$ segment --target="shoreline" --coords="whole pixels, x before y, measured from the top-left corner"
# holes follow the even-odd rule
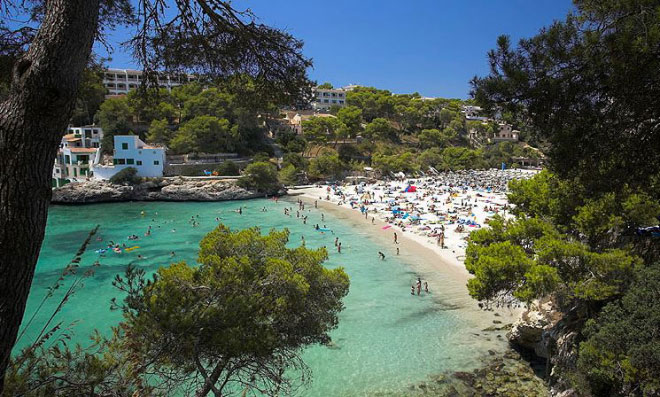
[[[386,248],[385,254],[387,258],[394,257],[407,264],[426,279],[433,280],[433,284],[429,283],[430,288],[437,291],[442,290],[442,301],[462,311],[470,319],[475,321],[475,326],[481,331],[489,327],[495,326],[499,327],[515,322],[524,310],[523,308],[494,308],[488,311],[480,309],[477,301],[470,297],[467,288],[467,282],[472,276],[465,268],[461,262],[446,255],[439,254],[440,248],[414,237],[422,237],[409,233],[403,233],[397,228],[399,244],[393,244],[393,237],[390,229],[385,230],[381,228],[389,224],[376,217],[373,226],[371,220],[367,220],[357,211],[326,200],[320,200],[308,191],[297,194],[285,196],[283,199],[294,204],[299,198],[311,209],[317,200],[318,210],[323,210],[365,232],[374,240]],[[507,341],[503,337],[503,347],[510,349]],[[396,247],[400,248],[400,255],[396,255]]]

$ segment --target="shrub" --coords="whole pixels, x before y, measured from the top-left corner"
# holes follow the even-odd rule
[[[268,162],[255,162],[248,165],[245,170],[244,175],[239,179],[238,184],[243,188],[260,192],[273,192],[280,188],[277,171],[274,165]]]
[[[110,178],[110,182],[114,184],[127,184],[131,185],[136,184],[141,182],[141,178],[137,176],[137,169],[133,167],[128,167],[121,170],[114,175]]]
[[[286,185],[295,185],[298,181],[298,172],[294,165],[290,164],[281,169],[279,173],[279,178],[280,182]]]
[[[230,160],[228,160],[219,165],[216,169],[216,172],[221,176],[236,176],[240,175],[240,169],[238,165],[234,162]]]

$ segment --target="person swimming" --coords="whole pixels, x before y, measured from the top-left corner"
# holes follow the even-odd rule
[[[379,251],[378,253],[381,260],[385,260],[385,256],[384,253],[383,253]]]

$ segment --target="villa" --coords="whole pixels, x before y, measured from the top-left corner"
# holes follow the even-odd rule
[[[513,130],[512,125],[505,123],[499,123],[498,125],[499,129],[498,130],[493,137],[492,142],[496,143],[499,142],[517,142],[519,138],[519,130]]]
[[[99,164],[94,166],[94,178],[99,179],[108,179],[123,169],[131,167],[136,168],[138,176],[145,177],[162,177],[165,161],[165,148],[149,145],[144,142],[134,135],[116,135],[114,138],[114,152],[112,164]]]
[[[69,127],[68,132],[62,139],[55,160],[52,175],[52,181],[53,187],[58,187],[70,182],[87,179],[93,175],[93,165],[100,161],[100,153],[101,141],[103,137],[103,130],[99,127],[90,124],[90,126],[74,127]]]

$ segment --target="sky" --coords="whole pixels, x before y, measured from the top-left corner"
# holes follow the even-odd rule
[[[398,93],[419,92],[422,96],[436,97],[469,98],[469,80],[476,75],[482,76],[488,73],[487,51],[494,48],[498,35],[510,35],[514,42],[523,37],[530,37],[555,20],[562,20],[572,8],[571,0],[336,0],[329,1],[301,0],[234,0],[233,5],[237,8],[250,8],[263,23],[285,30],[305,42],[303,53],[313,59],[314,67],[308,71],[310,78],[320,83],[329,82],[337,87],[352,84],[376,87]],[[137,68],[129,54],[115,44],[108,66],[120,68]],[[111,42],[118,43],[126,39],[128,31],[117,31],[111,37]],[[96,48],[98,54],[107,56],[103,48]]]

